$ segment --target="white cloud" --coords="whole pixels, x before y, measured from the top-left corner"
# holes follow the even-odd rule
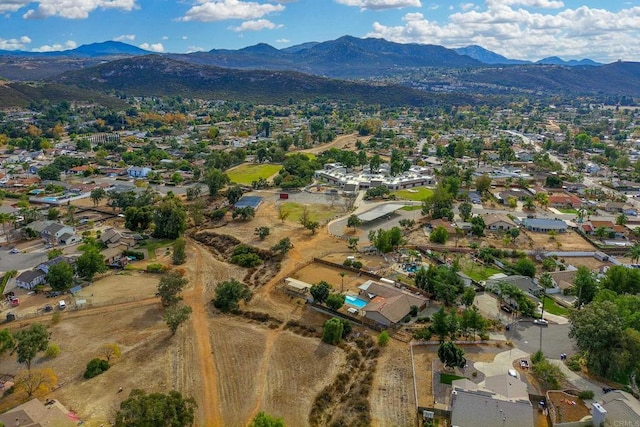
[[[33,52],[42,52],[61,51],[66,50],[73,49],[77,47],[77,42],[69,40],[62,44],[57,43],[52,45],[43,45],[37,48],[32,49]]]
[[[276,43],[281,44],[285,44],[290,43],[290,40],[285,38],[281,39],[276,40]]]
[[[15,12],[24,7],[31,2],[27,0],[4,0],[0,2],[0,13],[11,12]]]
[[[139,45],[140,48],[146,50],[153,52],[157,52],[159,53],[164,52],[164,47],[162,43],[156,43],[150,44],[145,42]]]
[[[280,24],[277,25],[266,19],[260,19],[258,20],[252,20],[243,22],[240,26],[234,27],[229,27],[234,31],[239,32],[248,31],[252,31],[271,30],[284,27]]]
[[[202,52],[206,51],[206,49],[202,47],[196,46],[188,46],[187,49],[188,50],[184,53]]]
[[[193,7],[186,12],[185,16],[178,19],[186,22],[190,21],[209,22],[228,20],[232,19],[245,20],[252,20],[261,18],[268,14],[283,11],[285,6],[278,4],[262,3],[234,0],[227,0],[213,1],[199,0],[202,4]]]
[[[55,16],[71,19],[84,19],[88,17],[90,13],[99,8],[104,9],[118,9],[126,11],[130,11],[137,8],[136,0],[42,0],[37,2],[38,6],[36,9],[29,9],[23,16],[24,19],[42,19]],[[25,5],[33,2],[24,1]]]
[[[4,39],[0,38],[0,50],[24,50],[26,47],[26,45],[31,43],[31,39],[27,36],[23,36],[19,38],[8,39]]]
[[[376,21],[368,37],[379,37],[402,43],[440,44],[449,47],[457,47],[476,44],[511,58],[536,60],[549,56],[559,56],[566,59],[587,57],[604,62],[612,62],[619,58],[635,60],[640,60],[637,41],[640,37],[640,7],[632,7],[615,12],[583,6],[576,9],[564,8],[557,10],[531,11],[516,6],[528,6],[547,9],[562,3],[548,0],[486,0],[484,9],[477,8],[451,14],[446,22],[434,22],[417,13],[407,14],[403,17],[404,24],[397,26],[388,26]]]
[[[477,6],[473,3],[464,3],[460,5],[460,7],[463,11],[467,11],[475,8]]]
[[[170,38],[167,36],[162,36],[161,40],[162,39],[163,40],[167,40]]]
[[[122,42],[125,41],[134,41],[136,37],[136,35],[132,34],[125,34],[114,38],[113,40]]]
[[[188,36],[184,35],[183,37],[182,35],[182,40],[187,40],[188,38]]]
[[[377,10],[398,9],[410,7],[421,7],[421,0],[334,0],[338,3],[348,6],[358,7],[362,10]]]

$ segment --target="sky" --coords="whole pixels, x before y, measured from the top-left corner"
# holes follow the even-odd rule
[[[513,59],[537,60],[549,56],[558,56],[566,60],[587,58],[606,63],[618,60],[640,61],[640,0],[467,0],[459,1],[417,0],[40,0],[0,0],[0,50],[50,51],[71,49],[84,44],[114,40],[120,41],[152,51],[182,53],[215,49],[235,49],[266,42],[277,49],[312,41],[320,42],[335,39],[345,35],[382,38],[401,43],[437,44],[450,48],[478,45]]]

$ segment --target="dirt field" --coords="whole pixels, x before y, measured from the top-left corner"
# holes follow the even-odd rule
[[[410,352],[407,345],[392,339],[386,348],[381,351],[378,362],[370,399],[373,422],[372,426],[412,426],[415,419],[415,402]]]
[[[553,241],[548,234],[542,233],[535,233],[526,231],[522,231],[522,234],[526,234],[531,242],[530,248],[533,249],[557,250],[568,251],[595,251],[594,247],[583,238],[576,233],[571,231],[557,235]],[[561,245],[557,246],[559,242]]]
[[[569,395],[563,392],[550,391],[548,394],[551,401],[555,409],[555,417],[552,421],[556,423],[571,422],[579,421],[585,416],[590,415],[590,410],[579,397]],[[573,406],[573,402],[577,403]]]

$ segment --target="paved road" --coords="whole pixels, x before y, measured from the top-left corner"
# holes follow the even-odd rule
[[[9,247],[0,248],[0,271],[4,272],[12,270],[22,270],[34,268],[37,265],[47,260],[47,254],[43,251],[14,254],[9,254]]]
[[[516,347],[523,350],[528,353],[533,353],[539,350],[540,346],[540,337],[542,333],[542,350],[545,355],[550,358],[558,358],[561,353],[573,354],[577,351],[572,340],[568,337],[570,324],[561,325],[551,324],[547,327],[538,326],[529,321],[523,321],[510,324],[510,331],[505,331],[505,337],[513,342]]]

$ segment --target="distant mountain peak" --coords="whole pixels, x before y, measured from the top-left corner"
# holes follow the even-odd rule
[[[123,54],[124,55],[142,55],[150,53],[149,51],[118,41],[107,41],[103,42],[100,42],[82,45],[69,51],[70,54],[78,54],[90,56],[102,56]]]
[[[531,62],[521,60],[511,59],[482,47],[478,45],[472,45],[464,47],[452,49],[459,54],[468,56],[486,64],[526,64]]]

